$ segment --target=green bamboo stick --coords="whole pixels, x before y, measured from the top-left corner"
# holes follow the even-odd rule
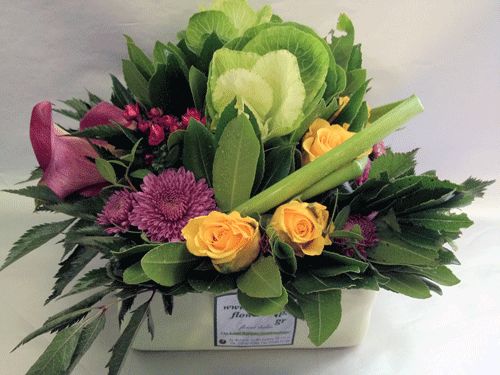
[[[298,199],[304,201],[336,187],[347,181],[350,181],[360,176],[361,176],[369,158],[365,157],[353,161],[329,175],[305,190],[297,196]]]
[[[396,106],[374,122],[368,127],[358,133],[342,144],[335,148],[281,180],[234,209],[244,215],[248,215],[264,213],[307,189],[351,161],[396,130],[413,117],[423,111],[423,107],[417,96],[413,95]]]

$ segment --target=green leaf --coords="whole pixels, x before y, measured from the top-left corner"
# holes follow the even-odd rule
[[[352,121],[349,127],[349,131],[358,132],[362,130],[364,128],[368,121],[369,114],[368,105],[364,102],[363,102],[356,116]]]
[[[285,273],[290,275],[294,275],[297,270],[297,260],[293,248],[287,244],[278,240],[274,240],[271,245],[273,255],[277,264],[281,271]]]
[[[375,263],[390,265],[418,265],[429,266],[436,265],[438,256],[437,252],[430,249],[409,244],[394,237],[388,236],[381,234],[378,245],[369,251],[369,258]]]
[[[45,207],[55,212],[61,213],[78,218],[90,221],[95,222],[98,213],[100,213],[103,207],[104,203],[103,199],[100,196],[84,199],[80,199],[76,201],[70,202],[65,202],[53,204],[45,204]],[[92,228],[97,230],[92,233],[101,235],[104,234],[103,230],[98,227],[93,226]]]
[[[15,190],[7,189],[2,191],[9,193],[15,194],[32,198],[46,202],[52,203],[56,203],[60,201],[59,199],[51,189],[44,185],[39,185],[35,186],[29,186],[21,189]]]
[[[349,59],[350,59],[354,43],[354,38],[355,36],[353,24],[346,14],[342,13],[338,18],[337,29],[339,31],[345,32],[345,35],[337,38],[337,37],[332,36],[332,41],[331,48],[335,58],[336,63],[344,69],[348,68]]]
[[[460,281],[452,272],[450,269],[443,265],[433,268],[420,268],[412,267],[413,270],[418,274],[426,277],[433,281],[434,281],[441,285],[448,286],[452,286],[458,284]]]
[[[469,227],[474,223],[469,219],[465,213],[459,214],[453,214],[444,212],[428,211],[423,211],[421,212],[414,213],[410,216],[406,217],[401,217],[400,220],[403,223],[408,223],[430,229],[434,230],[451,232],[460,231],[460,229]]]
[[[1,267],[0,270],[2,270],[11,264],[44,244],[65,230],[69,225],[73,223],[74,219],[70,219],[68,220],[38,225],[33,227],[27,231],[15,242],[13,247],[11,248],[7,257],[4,263]]]
[[[285,310],[298,319],[304,320],[304,315],[301,309],[299,304],[292,298],[289,297],[288,302],[285,307]]]
[[[216,294],[219,294],[227,292],[236,288],[236,283],[231,275],[223,274],[216,272],[196,272],[190,276],[188,280],[189,284],[195,291],[200,292],[208,292]]]
[[[98,317],[88,324],[84,326],[82,330],[75,350],[71,359],[71,364],[66,373],[70,374],[83,356],[90,348],[100,333],[104,328],[106,319],[104,312],[98,316]]]
[[[192,118],[191,120],[185,134],[183,152],[183,164],[188,170],[192,171],[197,179],[204,178],[210,187],[212,185],[212,169],[216,146],[213,134],[208,130],[206,126]]]
[[[297,25],[287,24],[288,25],[270,27],[260,32],[246,44],[242,51],[253,52],[263,55],[271,51],[287,50],[296,56],[300,71],[300,74],[305,87],[306,95],[306,107],[311,101],[324,83],[327,75],[330,60],[330,56],[321,38],[307,31],[300,29]]]
[[[192,66],[189,71],[189,84],[194,103],[196,108],[201,111],[204,109],[205,98],[207,90],[207,77],[199,70],[196,67]]]
[[[317,268],[310,270],[313,274],[322,278],[325,277],[332,277],[344,274],[349,272],[360,273],[361,271],[359,267],[360,266],[350,265],[344,265],[342,266],[334,266]]]
[[[125,270],[123,274],[123,279],[124,283],[131,285],[135,285],[143,283],[149,281],[150,279],[144,272],[141,266],[141,262],[137,262],[131,266],[125,269]]]
[[[133,306],[136,296],[127,296],[127,298],[121,300],[119,304],[118,321],[119,326],[121,329],[121,326],[125,317],[125,316],[130,310]]]
[[[90,311],[92,306],[93,306],[100,301],[107,295],[111,292],[111,288],[106,288],[95,293],[87,297],[73,305],[49,317],[44,324],[44,326],[51,324],[56,320],[62,320],[65,316],[69,316],[74,313],[76,314],[73,319],[67,321],[68,325],[73,323],[83,318]]]
[[[112,355],[106,367],[109,368],[108,375],[118,375],[122,367],[130,346],[149,308],[149,301],[139,307],[133,312],[130,320],[112,349]]]
[[[218,206],[222,211],[229,211],[235,207],[249,199],[255,177],[257,164],[260,152],[260,144],[257,138],[250,122],[246,116],[242,114],[228,124],[225,129],[222,135],[217,149],[215,154],[213,166],[213,185]]]
[[[137,68],[134,63],[128,60],[122,60],[122,66],[124,78],[127,85],[130,90],[139,100],[143,104],[148,106],[151,104],[149,95],[148,86],[148,82],[144,76],[140,72]]]
[[[362,272],[363,272],[367,269],[368,265],[368,263],[349,257],[340,254],[325,250],[322,254],[325,260],[328,259],[332,260],[337,263],[339,263],[347,265],[354,265],[359,267],[361,271]]]
[[[298,296],[298,301],[309,329],[309,338],[314,345],[319,346],[325,342],[329,338],[339,325],[341,318],[342,311],[341,306],[341,290],[332,290],[330,291]]]
[[[387,273],[386,275],[390,277],[390,281],[386,284],[383,287],[392,291],[406,295],[414,298],[423,299],[431,297],[431,295],[428,287],[422,280],[422,279],[416,276],[408,274],[396,273]]]
[[[227,42],[237,35],[237,31],[227,16],[222,11],[210,10],[197,13],[190,18],[186,32],[186,42],[190,49],[198,55],[200,54],[206,39],[213,33],[217,35],[222,41]]]
[[[111,163],[108,161],[104,159],[100,158],[96,158],[95,161],[96,167],[101,176],[107,181],[113,184],[117,184],[117,177],[113,167]]]
[[[250,297],[260,298],[271,297],[280,297],[283,289],[280,272],[278,267],[273,257],[261,257],[256,261],[255,261],[247,271],[237,278],[237,287],[246,295]]]
[[[248,296],[239,290],[238,293],[238,299],[242,307],[249,313],[253,315],[260,316],[265,316],[279,313],[283,311],[288,301],[288,294],[285,288],[283,286],[281,295],[279,297],[267,298],[256,298]]]
[[[106,268],[102,267],[103,268],[99,268],[91,270],[78,280],[68,293],[62,296],[65,297],[90,290],[99,287],[105,286],[111,283],[112,279],[108,276]]]
[[[163,109],[167,113],[179,116],[183,115],[188,107],[193,107],[193,101],[191,91],[188,80],[187,71],[185,76],[179,59],[173,55],[167,56],[167,64],[158,64],[156,73],[151,79],[148,87],[152,104]]]
[[[150,59],[144,53],[135,43],[129,36],[125,35],[125,37],[127,40],[127,46],[130,60],[133,62],[139,71],[144,77],[147,81],[153,75],[154,71],[154,66]]]
[[[17,349],[21,346],[29,342],[35,338],[39,336],[48,332],[52,332],[56,330],[61,330],[66,327],[76,322],[86,316],[91,310],[91,308],[84,308],[77,310],[73,311],[54,319],[46,321],[42,326],[25,337],[13,348],[11,352],[15,351]]]
[[[341,230],[344,226],[350,214],[350,205],[349,207],[348,205],[344,207],[337,213],[333,222],[334,228],[337,230]]]
[[[60,264],[61,267],[55,275],[56,281],[51,294],[44,303],[47,304],[55,298],[62,294],[62,293],[67,286],[85,267],[97,254],[98,250],[81,246],[77,246],[73,252],[62,262]]]
[[[362,59],[361,44],[356,44],[358,45],[354,45],[352,50],[347,69],[347,71],[359,70],[362,66]]]
[[[134,98],[130,90],[123,86],[123,84],[113,75],[111,75],[112,82],[113,86],[113,93],[111,99],[112,103],[117,106],[121,108],[125,108],[125,105],[130,104],[135,102]]]
[[[364,96],[368,85],[369,81],[367,81],[362,85],[361,85],[351,97],[347,105],[336,118],[335,122],[339,124],[345,124],[343,123],[351,124],[355,118],[362,105]],[[353,129],[349,128],[350,131],[357,131]]]
[[[126,260],[126,259],[140,255],[142,256],[151,250],[157,247],[159,245],[153,244],[140,244],[142,245],[137,245],[130,247],[123,248],[118,251],[112,251],[113,256],[122,261]]]
[[[484,194],[487,187],[495,182],[494,180],[490,181],[484,181],[471,177],[470,177],[459,186],[458,193],[455,197],[442,206],[444,208],[453,208],[462,207],[467,205],[471,203],[476,198],[481,198]]]
[[[72,358],[79,341],[82,330],[82,326],[76,326],[67,328],[57,334],[47,348],[27,373],[27,375],[62,375],[66,374],[66,370],[70,367]]]
[[[293,283],[294,287],[302,294],[308,294],[312,293],[340,289],[344,289],[355,286],[355,284],[350,278],[345,276],[341,276],[330,278],[326,278],[320,277],[315,275],[309,271],[305,271],[297,274],[296,278]]]
[[[348,71],[346,75],[346,83],[347,85],[345,89],[342,93],[342,96],[352,96],[367,80],[367,74],[365,69],[355,69],[357,70]]]
[[[172,286],[187,279],[187,273],[199,264],[200,259],[190,254],[184,243],[172,243],[174,242],[161,245],[151,250],[142,258],[141,262],[142,268],[147,276],[157,283],[163,286]]]
[[[141,179],[142,179],[149,174],[152,173],[150,170],[146,169],[139,169],[130,173],[130,176],[134,178]]]
[[[162,64],[166,64],[167,60],[167,46],[161,42],[160,41],[156,41],[153,52],[153,60],[155,64],[155,65]]]
[[[41,179],[43,175],[43,171],[40,167],[36,167],[30,174],[30,176],[26,179],[22,181],[16,183],[16,185],[22,184],[35,180]]]
[[[198,65],[203,72],[208,72],[210,63],[216,50],[222,48],[224,44],[219,38],[216,33],[212,33],[205,40],[201,51],[199,60]]]
[[[187,50],[181,48],[183,40],[178,45],[168,42],[166,46],[169,55],[167,55],[167,66],[173,63],[177,66],[186,80],[188,80],[189,76],[189,70],[188,65],[190,65],[189,60],[190,60],[188,56],[190,51],[185,51]],[[168,56],[173,56],[173,60],[171,57]],[[193,55],[195,59],[197,57]]]
[[[284,178],[289,174],[293,161],[295,150],[295,145],[283,145],[281,146],[274,147],[266,151],[265,158],[265,170],[263,178],[259,188],[259,191],[263,190]]]
[[[396,153],[388,152],[372,162],[369,178],[374,179],[380,178],[383,173],[385,173],[391,178],[397,178],[409,173],[413,173],[416,163],[415,158],[417,150],[415,150],[405,153]]]

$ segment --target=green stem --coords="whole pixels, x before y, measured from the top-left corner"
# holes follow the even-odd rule
[[[419,98],[412,96],[397,105],[366,128],[342,144],[326,153],[317,159],[296,171],[234,209],[244,215],[248,215],[264,213],[280,204],[297,195],[320,181],[338,169],[357,158],[361,154],[396,130],[413,117],[424,110]]]
[[[367,163],[368,159],[369,158],[365,157],[364,158],[355,160],[334,172],[308,188],[298,195],[297,198],[303,201],[305,201],[311,198],[336,187],[347,181],[353,180],[361,175]]]

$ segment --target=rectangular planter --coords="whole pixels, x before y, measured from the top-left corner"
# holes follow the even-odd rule
[[[303,320],[296,319],[286,312],[269,317],[251,317],[239,306],[235,293],[229,293],[218,297],[208,293],[198,294],[193,293],[174,298],[173,316],[166,315],[160,298],[156,296],[152,301],[151,310],[155,327],[155,335],[152,341],[145,322],[140,327],[133,344],[135,350],[151,351],[218,350],[316,348],[309,340],[307,324]],[[341,304],[342,308],[342,318],[337,330],[320,348],[338,348],[358,345],[364,337],[368,329],[373,303],[377,292],[361,289],[342,290]]]

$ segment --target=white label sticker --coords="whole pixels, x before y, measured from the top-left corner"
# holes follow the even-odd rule
[[[215,346],[238,347],[277,346],[293,345],[296,325],[296,318],[285,311],[271,316],[253,316],[246,312],[240,305],[236,294],[228,294],[215,297],[215,307],[214,332]]]

